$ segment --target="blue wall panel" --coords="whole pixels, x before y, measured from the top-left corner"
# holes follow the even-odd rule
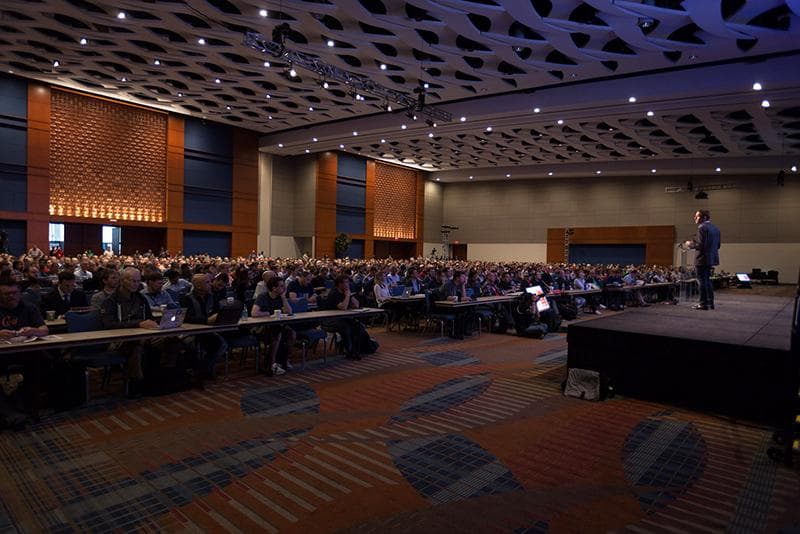
[[[352,241],[345,255],[350,258],[363,259],[364,255],[364,240],[352,240]]]
[[[4,229],[8,236],[8,245],[7,243],[8,252],[13,255],[22,255],[26,250],[26,222],[13,220],[0,220],[0,229]]]
[[[231,158],[233,153],[232,129],[224,125],[187,118],[185,121],[184,132],[184,148],[191,150]]]
[[[232,190],[232,167],[231,162],[211,161],[194,157],[186,156],[184,162],[184,185],[192,187],[231,192]]]
[[[0,210],[22,212],[27,211],[27,171],[25,166],[5,165],[0,162]]]
[[[337,209],[336,218],[336,229],[337,233],[343,232],[349,234],[361,234],[365,233],[365,215],[363,211],[356,211],[354,212]]]
[[[336,200],[337,206],[344,206],[365,209],[366,195],[366,191],[365,186],[353,185],[349,183],[345,183],[340,180],[337,184]]]
[[[366,160],[363,158],[356,157],[341,153],[338,153],[337,160],[337,176],[356,179],[362,182],[366,182]]]
[[[27,81],[21,79],[2,76],[0,76],[0,116],[13,117],[23,119],[27,119]]]
[[[26,166],[27,162],[27,129],[24,121],[15,122],[15,124],[0,117],[0,164],[8,164]]]
[[[232,200],[229,194],[227,197],[208,190],[191,190],[185,189],[184,194],[184,222],[188,223],[201,224],[230,225],[232,222]]]
[[[185,255],[202,254],[209,254],[213,256],[219,256],[226,257],[230,256],[231,242],[230,233],[220,232],[193,231],[187,230],[184,233],[184,245],[183,252]]]
[[[569,263],[588,263],[634,265],[639,265],[644,264],[646,255],[646,245],[615,245],[569,245]]]

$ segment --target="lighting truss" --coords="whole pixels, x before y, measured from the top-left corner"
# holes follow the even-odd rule
[[[292,66],[301,67],[314,73],[323,81],[338,81],[351,88],[358,93],[370,94],[379,98],[385,102],[388,108],[389,103],[396,104],[410,112],[420,113],[438,122],[452,122],[452,113],[425,104],[425,91],[421,88],[415,89],[417,96],[394,90],[379,84],[369,78],[340,69],[323,61],[312,55],[287,49],[284,44],[285,30],[288,31],[288,26],[283,30],[277,27],[273,34],[273,40],[267,41],[262,34],[247,31],[244,36],[244,44],[263,53],[267,53],[276,58],[281,58]]]
[[[680,193],[704,191],[705,192],[723,190],[740,189],[739,185],[735,183],[721,183],[717,184],[696,184],[690,188],[686,186],[665,186],[665,193]]]

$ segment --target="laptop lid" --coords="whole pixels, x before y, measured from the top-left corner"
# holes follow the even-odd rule
[[[751,281],[748,274],[746,273],[736,273],[736,276],[739,282],[749,282]]]
[[[536,286],[526,287],[526,292],[533,295],[540,296],[544,295],[544,293],[541,287],[542,286],[537,285]]]
[[[540,298],[536,303],[537,311],[540,313],[551,309],[549,303],[546,298]]]
[[[228,325],[237,324],[242,317],[242,306],[234,306],[232,307],[225,307],[220,309],[217,314],[217,321],[213,324],[220,325]]]
[[[174,308],[172,309],[166,309],[163,311],[161,319],[159,323],[159,329],[165,329],[178,328],[183,324],[186,314],[188,308]]]

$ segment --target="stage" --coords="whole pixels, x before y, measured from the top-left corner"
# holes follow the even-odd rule
[[[768,424],[781,424],[792,411],[792,400],[798,389],[797,361],[793,362],[790,351],[791,327],[794,300],[790,298],[727,293],[716,295],[716,310],[703,311],[690,309],[693,303],[674,305],[657,304],[647,308],[634,308],[609,316],[573,324],[568,327],[568,366],[598,371],[609,378],[618,394],[673,403],[724,415],[749,419]]]

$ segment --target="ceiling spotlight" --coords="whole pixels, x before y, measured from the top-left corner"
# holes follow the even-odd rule
[[[126,13],[122,11],[121,11],[117,13],[117,18],[121,20],[127,19],[126,18]]]
[[[383,63],[381,64],[380,65],[380,70],[385,70],[387,69],[387,65]]]
[[[344,144],[340,144],[339,147],[340,149],[344,149],[345,147],[345,145]]]
[[[646,116],[651,117],[653,117],[655,115],[653,111],[647,111]]]
[[[716,167],[715,170],[715,172],[721,172],[722,168],[721,170],[721,167]]]
[[[407,129],[407,125],[403,124],[401,126],[402,131],[403,130]]]
[[[509,174],[508,172],[506,175],[506,178],[510,178],[511,176],[510,172]]]
[[[53,63],[53,68],[58,68],[60,66],[60,62],[58,60],[54,60]]]
[[[265,68],[269,68],[271,65],[269,61],[265,61],[264,60],[263,65]]]
[[[159,59],[155,59],[153,64],[157,66],[161,64]]]
[[[314,108],[310,106],[309,106],[308,110],[309,112],[313,112],[314,110]]]
[[[631,96],[628,98],[628,102],[631,103],[635,103],[637,100],[635,96]]]
[[[757,82],[756,82],[752,85],[752,89],[756,91],[758,91],[762,90],[762,86],[761,83]]]
[[[385,139],[381,139],[380,142],[381,143],[385,143],[386,141]]]
[[[220,84],[221,82],[222,81],[218,78],[215,78],[214,81],[216,84]]]
[[[486,127],[485,131],[488,132],[492,132],[493,128],[491,126],[487,126],[489,127]]]
[[[468,119],[464,116],[463,116],[459,118],[460,122],[464,122]]]
[[[297,76],[297,72],[296,69],[292,68],[290,68],[288,73],[290,77],[295,77]]]
[[[262,17],[266,17],[268,16],[268,12],[266,9],[263,9],[259,10],[259,15]]]
[[[127,77],[123,76],[121,79],[121,82],[126,82],[128,81]]]
[[[470,175],[469,178],[471,181],[473,179],[473,175]]]
[[[596,173],[598,175],[599,175],[603,172],[601,170],[597,170]]]
[[[386,111],[388,112],[392,112],[393,110],[392,106],[391,105],[387,105],[386,107]]]
[[[230,111],[231,110],[231,106],[229,105],[227,105],[226,108],[226,110]]]
[[[766,108],[770,107],[770,103],[769,101],[765,99],[766,100],[762,100],[761,105],[762,108]]]
[[[178,97],[183,97],[183,93],[179,92],[177,94]]]
[[[708,194],[704,191],[701,190],[696,193],[694,198],[698,200],[706,200],[709,198]]]
[[[358,134],[358,132],[357,131],[353,131],[352,134],[353,136],[357,136]]]
[[[322,87],[325,89],[328,89],[329,87],[329,85],[327,81],[325,81],[322,83]]]
[[[205,39],[203,38],[199,38],[197,41],[199,45],[205,45],[206,43]]]
[[[536,108],[533,108],[533,112],[536,113],[538,113],[542,110],[538,107],[534,107]]]
[[[335,46],[335,42],[334,41],[329,39],[327,42],[327,46],[329,47],[333,47]]]
[[[789,169],[793,172],[797,172],[798,167],[795,165],[794,165]]]
[[[274,118],[270,115],[268,115],[268,120],[272,120]]]
[[[270,94],[266,94],[265,97],[267,99],[271,99],[271,95]]]
[[[318,142],[318,138],[317,137],[313,137],[312,140],[314,142]]]
[[[429,135],[428,136],[429,138],[433,138],[434,136],[435,135],[431,132],[427,134]]]
[[[282,148],[285,146],[281,143],[280,142],[277,146],[279,147],[277,148]]]
[[[423,87],[424,89],[428,89],[429,87],[429,83],[425,82],[427,83],[423,83]]]
[[[558,125],[563,125],[564,123],[565,122],[561,119],[560,119],[556,121]]]
[[[86,38],[81,38],[79,42],[80,45],[86,45],[88,41],[87,40]]]
[[[311,152],[310,151],[309,149],[305,149],[305,153],[307,154]]]
[[[547,173],[548,176],[552,176],[555,174],[551,171]]]
[[[440,181],[440,178],[437,177],[436,180],[437,182]]]
[[[649,172],[654,173],[655,173],[658,171],[654,168]]]

